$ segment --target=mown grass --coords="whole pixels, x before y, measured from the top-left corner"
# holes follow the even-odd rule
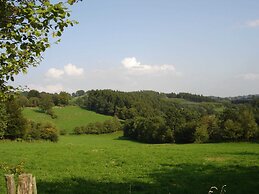
[[[98,114],[94,112],[83,109],[77,106],[68,106],[64,107],[54,107],[53,109],[54,113],[58,116],[55,120],[50,117],[51,116],[41,112],[38,108],[25,108],[23,111],[24,116],[28,119],[33,121],[40,122],[48,122],[52,123],[56,126],[61,130],[65,130],[66,132],[71,133],[75,127],[80,126],[86,125],[91,122],[95,122],[99,121],[101,122],[112,118],[112,117],[99,114]]]
[[[36,142],[32,143],[20,142],[0,141],[0,162],[6,162],[11,164],[15,164],[25,160],[25,171],[32,173],[36,176],[38,185],[38,193],[43,194],[70,194],[74,193],[78,194],[82,193],[95,194],[109,193],[118,194],[130,193],[135,194],[151,194],[155,193],[160,194],[196,194],[208,193],[210,186],[218,186],[227,185],[227,193],[244,194],[257,194],[259,191],[259,144],[245,143],[198,144],[177,145],[173,144],[145,144],[139,143],[122,138],[122,132],[112,134],[100,135],[62,136],[58,143],[42,142]],[[0,193],[5,193],[4,178],[4,172],[0,170],[1,175],[0,180]]]

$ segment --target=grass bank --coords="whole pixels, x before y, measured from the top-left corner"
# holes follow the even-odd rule
[[[66,132],[71,133],[75,127],[80,126],[86,125],[91,122],[95,122],[99,121],[102,122],[106,120],[111,119],[112,117],[99,114],[98,114],[94,112],[83,109],[77,106],[68,106],[64,107],[54,107],[53,109],[54,113],[58,116],[55,120],[50,117],[51,116],[41,112],[37,107],[35,108],[25,108],[23,111],[24,116],[28,119],[33,121],[40,122],[48,122],[52,123],[61,130],[65,130]]]

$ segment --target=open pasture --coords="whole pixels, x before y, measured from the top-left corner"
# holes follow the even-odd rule
[[[131,141],[122,138],[122,132],[112,134],[102,135],[62,136],[58,143],[44,142],[32,142],[34,143],[3,141],[0,142],[0,163],[16,164],[23,161],[25,162],[25,171],[34,174],[37,179],[38,193],[43,194],[52,193],[58,194],[87,193],[98,194],[105,193],[114,193],[119,194],[126,193],[141,194],[145,193],[174,194],[185,194],[189,193],[206,194],[211,186],[218,186],[227,185],[227,193],[243,194],[247,193],[252,194],[257,194],[259,190],[259,144],[245,143],[199,144],[188,144],[184,145],[168,144],[144,144]],[[0,170],[1,175],[0,182],[0,193],[5,193],[4,171]]]
[[[71,133],[75,127],[82,126],[86,125],[91,122],[102,122],[106,120],[111,119],[112,117],[100,114],[98,114],[94,112],[83,109],[77,106],[67,106],[65,107],[54,107],[53,110],[57,117],[56,119],[52,119],[51,116],[44,113],[39,110],[39,108],[25,108],[23,111],[24,116],[28,119],[37,122],[46,122],[53,123],[57,128],[61,130],[65,130],[66,132]]]

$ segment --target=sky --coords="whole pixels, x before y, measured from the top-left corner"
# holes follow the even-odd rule
[[[76,26],[66,29],[61,38],[61,43],[55,44],[43,54],[43,59],[39,66],[29,68],[28,73],[18,75],[15,80],[14,85],[21,86],[48,92],[58,92],[62,91],[73,92],[78,90],[103,89],[109,89],[125,91],[148,90],[153,90],[161,92],[187,92],[209,96],[219,96],[223,97],[253,94],[259,94],[259,0],[219,0],[215,1],[209,0],[90,0],[84,0],[70,8],[72,17],[80,23]]]

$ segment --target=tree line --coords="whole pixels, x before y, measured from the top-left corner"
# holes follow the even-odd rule
[[[50,115],[54,119],[56,118],[52,108],[54,106],[65,106],[71,104],[76,104],[86,109],[118,118],[104,123],[94,123],[84,126],[79,126],[74,129],[74,133],[79,134],[99,134],[113,132],[122,128],[125,136],[139,141],[151,143],[192,143],[236,141],[251,141],[258,140],[259,136],[259,132],[258,128],[259,122],[259,98],[245,103],[234,103],[230,101],[214,101],[212,102],[204,101],[197,103],[183,103],[173,100],[166,94],[153,91],[143,91],[127,92],[108,90],[93,90],[87,91],[79,90],[71,95],[67,92],[63,92],[52,94],[35,90],[19,93],[15,98],[4,103],[0,103],[0,123],[1,127],[0,138],[16,139],[15,138],[39,139],[45,135],[35,134],[37,127],[46,128],[41,124],[33,124],[26,122],[21,113],[22,107],[33,107],[37,106],[43,112]],[[118,124],[119,120],[124,122],[122,127]]]
[[[110,115],[114,115],[125,121],[123,129],[125,136],[136,140],[151,143],[191,143],[196,142],[200,143],[207,142],[242,141],[251,141],[258,140],[259,136],[258,121],[258,103],[242,104],[235,104],[230,101],[222,103],[220,102],[214,103],[215,101],[208,103],[187,104],[183,104],[173,101],[168,100],[168,95],[152,91],[126,92],[107,90],[91,90],[77,100],[78,105],[87,109],[100,113]],[[217,110],[218,103],[223,107],[221,111]]]

